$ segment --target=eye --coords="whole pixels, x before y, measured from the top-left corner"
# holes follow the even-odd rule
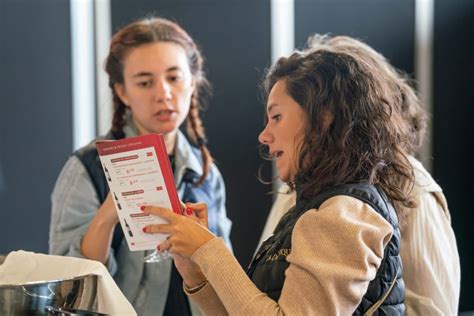
[[[148,81],[141,81],[136,84],[140,87],[146,88],[151,86],[152,85],[152,81],[150,80],[146,80]]]
[[[171,82],[177,82],[181,80],[182,78],[182,76],[178,75],[170,75],[172,76],[168,76],[168,80]]]
[[[271,115],[271,120],[275,120],[273,121],[277,122],[281,120],[281,114],[276,114],[272,116]]]

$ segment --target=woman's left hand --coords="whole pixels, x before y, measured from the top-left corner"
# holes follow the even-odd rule
[[[191,257],[194,252],[207,242],[216,237],[209,230],[200,224],[197,220],[190,217],[179,215],[166,208],[151,206],[145,206],[142,210],[144,213],[156,215],[168,221],[168,224],[159,224],[149,225],[144,228],[144,233],[160,233],[169,234],[169,238],[158,246],[158,250],[161,251],[169,250],[173,254],[178,254],[188,258]]]

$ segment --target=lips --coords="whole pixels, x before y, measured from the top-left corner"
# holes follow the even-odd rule
[[[277,151],[272,151],[270,154],[272,157],[277,159],[281,157],[283,155],[283,151],[275,150]]]
[[[171,120],[176,112],[172,110],[166,109],[158,111],[154,115],[154,117],[161,121],[166,121]]]

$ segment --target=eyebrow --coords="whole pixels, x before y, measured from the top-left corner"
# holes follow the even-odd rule
[[[143,72],[139,72],[133,75],[134,78],[143,77],[153,76],[154,75],[150,72],[142,71]],[[166,72],[181,71],[181,68],[178,66],[173,66],[169,68],[164,72]]]
[[[279,106],[279,104],[275,103],[271,103],[271,104],[267,106],[267,113],[270,113],[274,108]]]
[[[140,72],[138,73],[133,75],[134,79],[135,78],[139,77],[152,76],[152,73],[148,72]]]

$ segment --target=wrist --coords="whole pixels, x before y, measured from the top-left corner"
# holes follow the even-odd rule
[[[206,277],[202,274],[201,273],[193,276],[188,276],[185,278],[183,278],[183,281],[185,285],[187,288],[191,288],[195,287],[200,284],[207,281]]]
[[[193,294],[199,291],[207,285],[208,281],[206,278],[205,280],[193,286],[188,286],[186,283],[184,284],[185,290],[188,294]]]

